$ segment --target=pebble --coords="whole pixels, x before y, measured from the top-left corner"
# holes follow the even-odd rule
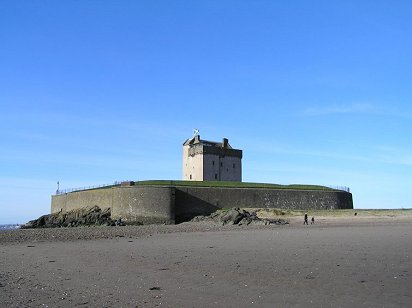
[[[162,234],[180,232],[205,232],[239,230],[264,229],[275,229],[283,226],[271,225],[264,226],[258,225],[241,226],[235,225],[227,225],[223,226],[219,224],[208,222],[187,222],[182,224],[172,225],[152,225],[130,226],[104,226],[82,227],[58,228],[21,229],[0,231],[0,245],[4,245],[28,243],[28,247],[35,247],[32,243],[47,242],[76,241],[81,240],[108,239],[116,238],[120,240],[124,237],[130,241],[134,238],[146,236],[153,236],[157,234]]]

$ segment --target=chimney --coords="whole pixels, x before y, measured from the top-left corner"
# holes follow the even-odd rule
[[[227,138],[223,138],[222,147],[224,148],[228,148],[228,139]]]

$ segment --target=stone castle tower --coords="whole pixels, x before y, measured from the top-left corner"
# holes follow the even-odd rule
[[[225,137],[222,142],[216,142],[201,140],[199,135],[195,135],[194,137],[185,141],[183,145],[183,180],[204,181],[242,181],[242,168],[241,164],[242,156],[242,150],[232,148]]]

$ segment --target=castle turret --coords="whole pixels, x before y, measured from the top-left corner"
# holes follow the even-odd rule
[[[242,181],[242,168],[241,164],[242,156],[242,150],[232,148],[227,138],[223,138],[222,142],[217,142],[201,140],[199,135],[197,134],[191,138],[185,141],[183,145],[183,180],[206,181]]]

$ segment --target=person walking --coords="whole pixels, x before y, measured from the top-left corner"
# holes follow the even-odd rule
[[[311,224],[315,224],[315,219],[313,215],[311,219]]]
[[[305,224],[308,225],[308,217],[307,213],[305,213],[304,218],[304,226]]]

